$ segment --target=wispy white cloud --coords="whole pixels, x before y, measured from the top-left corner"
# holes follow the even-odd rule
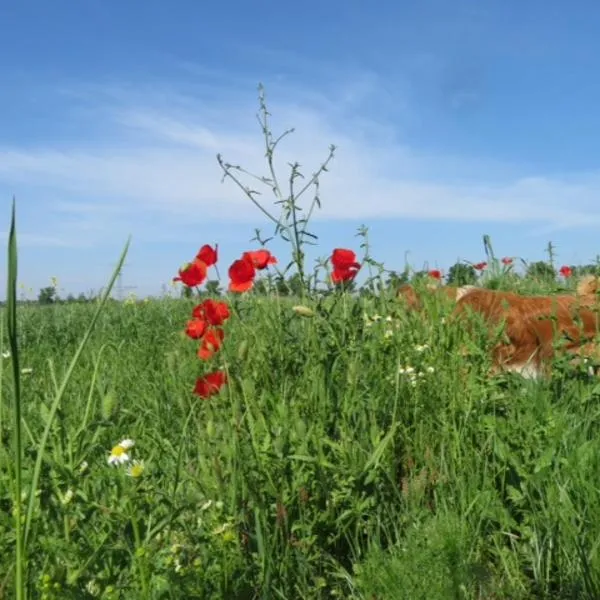
[[[81,137],[67,141],[40,140],[26,145],[11,144],[0,147],[0,188],[16,193],[37,209],[30,214],[30,228],[37,222],[53,235],[26,234],[21,241],[45,245],[95,244],[109,231],[114,235],[154,233],[185,218],[186,224],[257,221],[257,211],[231,182],[221,183],[222,173],[215,158],[218,151],[228,160],[261,175],[265,174],[264,149],[254,117],[257,108],[250,89],[240,101],[237,88],[220,84],[218,94],[205,88],[155,88],[155,93],[114,86],[66,89],[71,108],[59,118],[78,120]],[[314,216],[319,219],[426,219],[456,222],[528,222],[545,230],[600,224],[600,209],[595,208],[600,189],[600,178],[596,174],[574,175],[562,178],[523,173],[517,169],[467,157],[427,156],[399,141],[392,124],[355,112],[376,92],[377,80],[361,79],[354,90],[347,84],[337,97],[326,98],[316,93],[276,89],[269,103],[277,132],[292,125],[297,131],[282,143],[278,166],[287,171],[287,161],[299,160],[306,175],[310,175],[325,157],[330,143],[338,145],[336,157],[321,182],[322,210]],[[265,187],[263,199],[272,203],[272,193]]]

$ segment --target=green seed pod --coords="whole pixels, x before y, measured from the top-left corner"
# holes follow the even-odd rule
[[[301,305],[298,305],[291,308],[297,314],[304,317],[313,317],[314,315],[315,314],[313,310],[305,306]]]

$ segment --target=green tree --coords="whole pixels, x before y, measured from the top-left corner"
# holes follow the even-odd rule
[[[386,287],[396,289],[409,281],[409,274],[407,270],[406,270],[401,273],[394,271],[390,271],[386,280]]]
[[[547,262],[543,261],[538,261],[528,265],[526,273],[526,277],[543,281],[550,281],[555,279],[557,274],[553,266]]]
[[[468,285],[473,285],[476,281],[476,273],[474,268],[472,265],[463,263],[457,263],[450,267],[448,272],[447,283],[450,284],[454,284],[459,286]]]
[[[600,276],[600,264],[590,264],[579,266],[571,266],[574,277],[575,276],[591,275]]]
[[[38,303],[46,305],[54,303],[56,300],[56,290],[54,286],[46,286],[48,287],[41,288],[38,295]]]

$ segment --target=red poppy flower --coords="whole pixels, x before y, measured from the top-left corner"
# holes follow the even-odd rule
[[[513,262],[513,258],[508,257],[504,257],[503,259],[502,257],[502,263],[507,266],[512,264]]]
[[[356,254],[351,250],[347,249],[335,248],[330,259],[333,266],[331,277],[333,283],[339,283],[353,280],[362,266],[356,261]]]
[[[195,260],[179,270],[179,276],[173,278],[173,281],[180,281],[185,285],[189,287],[194,287],[202,284],[207,276],[207,266],[202,260],[196,259]]]
[[[238,259],[232,263],[228,271],[230,279],[229,290],[233,292],[245,292],[252,288],[256,272],[253,263],[247,259]]]
[[[428,274],[431,278],[438,280],[441,280],[442,276],[442,274],[440,270],[435,269],[429,271]]]
[[[217,371],[208,374],[203,377],[197,379],[193,390],[195,394],[205,399],[219,392],[222,386],[227,383],[227,374],[223,371]]]
[[[212,266],[216,264],[218,260],[218,244],[213,249],[210,245],[206,244],[201,247],[196,257],[197,259],[203,261],[207,267]]]
[[[478,271],[482,271],[486,269],[488,265],[487,266],[487,262],[481,262],[473,265],[474,269]]]
[[[199,358],[203,360],[208,360],[220,349],[224,336],[224,332],[222,329],[214,328],[209,328],[204,335],[202,339],[202,343],[197,353]]]
[[[198,319],[205,319],[211,326],[221,326],[230,316],[229,308],[226,302],[207,299],[193,309],[192,316]]]
[[[353,268],[358,269],[360,268],[360,264],[356,260],[356,255],[354,251],[347,249],[337,248],[333,250],[331,258],[331,262],[335,270],[336,269],[341,270]]]
[[[334,269],[331,274],[331,279],[333,283],[338,284],[338,283],[352,281],[355,277],[358,271],[357,269],[350,268],[352,269]]]
[[[265,249],[260,249],[262,250],[244,252],[242,258],[250,261],[253,265],[255,269],[261,270],[265,268],[271,264],[275,264],[278,262],[276,258],[269,251]]]
[[[562,276],[566,278],[568,278],[572,276],[573,272],[572,268],[566,265],[565,265],[561,267],[559,271]]]
[[[195,340],[199,339],[203,336],[205,332],[207,327],[207,322],[199,318],[195,318],[188,321],[185,332],[190,338]]]

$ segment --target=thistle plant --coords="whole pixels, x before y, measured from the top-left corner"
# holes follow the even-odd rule
[[[291,260],[283,270],[282,277],[286,275],[294,265],[300,279],[303,296],[309,291],[310,284],[305,273],[305,245],[316,245],[317,236],[309,230],[309,223],[316,209],[321,208],[320,189],[320,176],[327,171],[336,149],[335,145],[330,145],[328,156],[308,179],[301,173],[299,162],[289,163],[290,170],[287,179],[287,192],[275,168],[275,153],[280,143],[293,132],[294,128],[288,129],[276,137],[272,132],[270,122],[271,114],[268,109],[263,84],[258,86],[259,109],[257,117],[263,136],[268,175],[259,175],[251,172],[240,166],[225,161],[221,154],[216,155],[218,162],[223,171],[223,180],[230,178],[274,226],[273,238],[278,236],[292,246]],[[259,200],[260,191],[244,183],[243,178],[249,178],[270,189],[275,198],[271,206]],[[306,211],[298,202],[308,193],[313,193]],[[261,239],[259,230],[254,240],[264,244],[269,240]],[[276,208],[279,208],[279,215],[276,215]]]

